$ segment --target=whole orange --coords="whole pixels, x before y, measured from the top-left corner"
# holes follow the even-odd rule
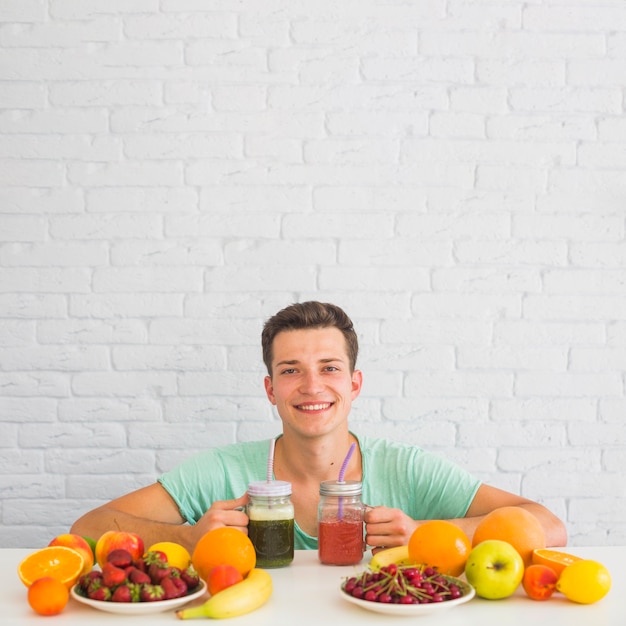
[[[69,599],[69,591],[66,585],[62,582],[55,578],[49,577],[42,577],[33,582],[29,588],[27,594],[28,601],[33,610],[39,614],[49,616],[58,614],[64,609]]]
[[[476,546],[484,540],[495,539],[506,541],[516,549],[522,558],[526,567],[532,563],[533,550],[546,547],[545,533],[538,519],[528,511],[520,507],[508,506],[496,509],[487,514],[477,526],[472,539],[472,546]]]
[[[408,547],[409,559],[415,563],[428,565],[437,568],[439,572],[458,577],[464,570],[467,559],[471,550],[471,543],[465,532],[452,523],[444,520],[432,520],[423,523],[413,532],[409,540]]]
[[[232,527],[221,527],[208,531],[197,543],[192,554],[192,564],[202,579],[207,582],[212,569],[219,565],[230,565],[236,568],[244,578],[256,564],[256,551],[250,539],[244,532]]]

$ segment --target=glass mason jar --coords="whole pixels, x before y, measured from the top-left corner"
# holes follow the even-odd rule
[[[362,560],[365,548],[363,518],[365,508],[361,500],[362,486],[361,481],[322,481],[320,485],[320,499],[318,507],[318,554],[320,563],[334,565],[349,565],[358,563]]]
[[[291,499],[291,483],[284,481],[257,481],[249,484],[248,491],[249,501],[247,506],[248,524],[248,535],[255,547],[257,559],[256,566],[262,568],[275,568],[287,566],[294,560],[294,509]]]

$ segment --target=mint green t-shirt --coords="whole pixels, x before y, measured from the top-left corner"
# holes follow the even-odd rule
[[[426,451],[417,446],[364,436],[358,436],[362,459],[363,502],[371,506],[383,506],[400,509],[414,520],[464,518],[481,482],[463,469],[443,457]],[[195,524],[214,501],[238,498],[246,492],[250,482],[262,480],[266,477],[269,440],[234,444],[210,449],[193,456],[160,477],[159,481],[176,503],[182,516],[191,524]],[[295,523],[295,549],[317,549],[317,538],[304,533]]]

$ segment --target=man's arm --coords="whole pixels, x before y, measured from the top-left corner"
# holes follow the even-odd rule
[[[487,514],[497,508],[508,506],[518,506],[526,509],[538,519],[544,530],[546,538],[546,545],[552,547],[565,546],[567,542],[567,534],[564,524],[544,506],[511,493],[483,484],[479,488],[467,512],[465,517],[448,520],[462,529],[471,540],[477,526]],[[400,510],[384,507],[376,507],[367,511],[365,516],[367,537],[366,541],[368,545],[374,546],[374,552],[383,547],[390,547],[407,544],[413,531],[420,525],[421,521],[412,519]]]
[[[247,501],[247,495],[233,500],[215,502],[195,525],[187,524],[173,499],[160,483],[155,483],[116,499],[85,514],[72,525],[70,532],[96,539],[109,530],[122,530],[139,534],[147,547],[161,541],[171,541],[181,544],[191,552],[200,538],[211,529],[221,526],[234,526],[247,533],[248,518],[240,509]]]

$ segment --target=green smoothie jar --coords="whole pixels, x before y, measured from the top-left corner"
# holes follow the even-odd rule
[[[248,491],[249,501],[247,506],[248,524],[248,535],[255,548],[257,557],[256,566],[262,568],[277,568],[287,566],[294,560],[294,509],[291,500],[292,484],[285,481],[257,481],[249,484]]]

